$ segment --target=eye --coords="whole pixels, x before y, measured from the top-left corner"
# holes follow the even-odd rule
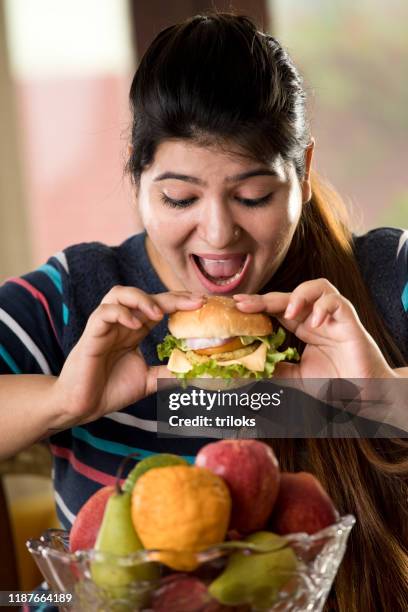
[[[168,206],[175,208],[185,208],[191,205],[197,198],[195,197],[184,199],[179,200],[173,199],[169,197],[164,193],[161,193],[160,196],[163,202]]]
[[[265,205],[271,200],[273,196],[273,192],[270,192],[264,196],[254,199],[243,198],[236,196],[235,199],[242,204],[249,207],[255,207]]]

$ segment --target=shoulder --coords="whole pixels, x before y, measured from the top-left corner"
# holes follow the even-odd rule
[[[31,303],[36,305],[49,314],[53,314],[52,319],[57,321],[61,318],[63,298],[65,290],[69,283],[69,276],[66,258],[63,252],[58,252],[51,257],[42,265],[31,271],[19,277],[8,278],[3,285],[1,294],[3,303],[8,298],[15,301],[14,306],[15,309],[28,310]]]
[[[139,288],[148,293],[160,292],[159,283],[150,263],[145,246],[145,232],[132,236],[116,247],[97,242],[80,243],[69,247],[63,251],[66,257],[70,280],[69,289],[67,299],[70,316],[70,325],[65,335],[64,349],[67,354],[82,333],[89,316],[97,307],[106,294],[116,285],[125,285]]]
[[[366,256],[374,255],[378,257],[380,254],[385,255],[396,256],[400,241],[404,239],[404,235],[408,236],[408,231],[401,228],[389,227],[380,227],[372,229],[364,234],[360,235],[353,234],[353,241],[357,251]]]
[[[397,291],[403,303],[406,312],[408,308],[408,290],[407,286],[408,278],[408,230],[403,228],[387,227],[379,227],[359,236],[353,235],[353,241],[354,251],[362,272],[366,279],[370,282],[384,283],[383,290],[390,285]]]
[[[0,372],[29,373],[57,374],[62,366],[63,358],[61,349],[65,329],[68,323],[69,313],[64,294],[69,283],[66,261],[63,253],[57,253],[36,269],[19,277],[9,278],[0,288],[0,358]]]
[[[64,252],[68,259],[70,259],[75,256],[85,255],[86,256],[93,256],[112,257],[121,258],[123,254],[129,251],[144,251],[144,241],[147,233],[144,231],[137,234],[133,234],[118,245],[110,245],[97,241],[84,242],[71,245],[64,249]]]
[[[99,297],[105,293],[115,284],[119,284],[137,287],[148,293],[159,293],[166,290],[156,273],[149,259],[145,246],[146,232],[142,232],[132,236],[117,246],[110,246],[97,242],[83,243],[72,246],[65,250],[73,286],[90,286],[95,296]]]
[[[390,273],[390,267],[395,271],[400,262],[399,255],[403,247],[406,248],[406,241],[408,236],[408,232],[402,228],[386,227],[375,228],[362,235],[357,235],[353,234],[353,247],[355,255],[363,271],[368,271],[377,276],[382,273]]]
[[[361,273],[373,299],[401,350],[408,351],[408,231],[403,228],[381,227],[372,230],[360,236],[353,236],[353,246],[355,254]]]
[[[97,241],[80,243],[67,247],[64,252],[69,270],[76,276],[83,274],[88,274],[93,270],[100,272],[106,269],[107,274],[112,274],[115,270],[119,271],[126,263],[129,259],[134,259],[140,265],[144,260],[143,255],[145,252],[144,242],[146,233],[142,232],[131,236],[119,245],[112,246]]]

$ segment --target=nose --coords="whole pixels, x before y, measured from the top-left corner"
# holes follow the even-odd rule
[[[216,249],[222,249],[236,242],[240,232],[228,203],[219,198],[212,198],[202,209],[202,213],[200,216],[198,232],[201,238],[210,246]]]

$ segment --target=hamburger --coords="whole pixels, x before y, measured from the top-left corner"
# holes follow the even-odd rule
[[[168,328],[170,332],[157,348],[159,360],[168,359],[167,368],[180,379],[188,379],[204,377],[229,378],[252,378],[259,379],[272,377],[276,364],[283,360],[299,360],[299,354],[295,348],[288,348],[282,352],[277,350],[285,340],[285,331],[280,327],[275,333],[270,317],[263,313],[244,313],[237,309],[235,301],[231,298],[219,296],[209,296],[203,306],[194,311],[178,311],[169,316]]]

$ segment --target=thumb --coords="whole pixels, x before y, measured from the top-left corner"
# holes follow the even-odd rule
[[[168,369],[166,365],[162,365],[160,366],[152,366],[148,368],[146,379],[146,396],[157,392],[157,379],[172,379],[177,380],[176,376]]]
[[[284,362],[279,362],[275,367],[273,378],[278,378],[287,379],[291,378],[296,379],[301,379],[300,370],[300,366],[297,364],[292,364]]]

